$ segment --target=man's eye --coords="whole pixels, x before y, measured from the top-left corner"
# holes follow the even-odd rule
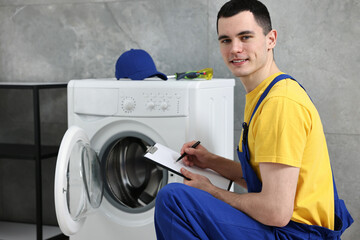
[[[251,38],[250,36],[243,36],[242,35],[241,40],[247,40]]]
[[[232,42],[231,41],[230,39],[229,39],[224,39],[219,42],[225,44]]]

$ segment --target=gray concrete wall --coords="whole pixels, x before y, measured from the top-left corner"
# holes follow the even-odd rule
[[[159,70],[167,74],[206,67],[214,68],[214,77],[233,77],[222,61],[218,48],[215,27],[216,13],[225,0],[120,0],[116,1],[96,0],[0,0],[0,82],[66,82],[74,78],[114,77],[114,63],[121,53],[131,48],[143,48],[151,54]],[[358,0],[329,1],[315,1],[311,0],[295,1],[281,0],[275,1],[265,0],[273,19],[273,27],[278,30],[279,38],[275,52],[276,60],[280,69],[292,75],[305,86],[316,105],[322,118],[339,193],[346,203],[356,222],[343,236],[343,239],[356,239],[356,233],[360,231],[359,176],[360,162],[357,157],[360,144],[360,126],[357,122],[360,118],[360,80],[358,82],[360,21],[360,4]],[[0,105],[2,109],[0,124],[0,141],[23,142],[31,142],[31,115],[27,105],[20,102],[28,94],[1,90],[0,95]],[[9,202],[16,198],[16,194],[8,192],[17,185],[23,187],[24,178],[28,177],[31,167],[28,162],[17,165],[13,162],[0,160],[0,218],[27,218],[26,212],[32,212],[31,201],[25,206],[10,208]],[[45,99],[43,109],[45,117],[42,122],[46,130],[44,142],[58,142],[66,126],[66,94],[53,92],[43,94]],[[235,143],[239,138],[243,116],[244,90],[237,78],[235,120]],[[50,202],[54,160],[50,160],[45,168],[49,184],[45,193]],[[50,223],[55,221],[51,203],[46,218]],[[22,195],[31,196],[32,184]],[[14,133],[24,133],[20,139]],[[57,108],[51,106],[55,103]]]

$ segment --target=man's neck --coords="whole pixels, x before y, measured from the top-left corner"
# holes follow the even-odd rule
[[[280,70],[275,63],[275,61],[271,61],[271,63],[255,72],[248,76],[242,77],[240,77],[240,79],[247,93],[251,92],[253,90],[262,82],[268,77],[276,73],[280,72]]]

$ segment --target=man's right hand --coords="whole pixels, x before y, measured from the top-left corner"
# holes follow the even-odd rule
[[[182,159],[184,164],[188,166],[194,166],[194,165],[201,168],[209,168],[210,163],[211,159],[213,159],[215,155],[211,153],[204,147],[200,144],[195,148],[190,147],[197,141],[192,141],[184,144],[181,150],[181,154],[186,153],[186,156]]]

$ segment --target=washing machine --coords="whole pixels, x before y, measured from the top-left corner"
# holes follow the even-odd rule
[[[84,80],[71,80],[68,85],[68,121],[69,127],[61,142],[55,171],[55,202],[56,214],[61,231],[73,240],[126,239],[156,239],[153,217],[156,195],[163,186],[172,182],[183,182],[181,177],[158,166],[143,157],[147,147],[159,143],[179,152],[184,142],[198,139],[209,150],[226,158],[233,159],[233,125],[234,79],[190,80],[185,81],[149,79],[139,81],[108,79],[86,79]]]

